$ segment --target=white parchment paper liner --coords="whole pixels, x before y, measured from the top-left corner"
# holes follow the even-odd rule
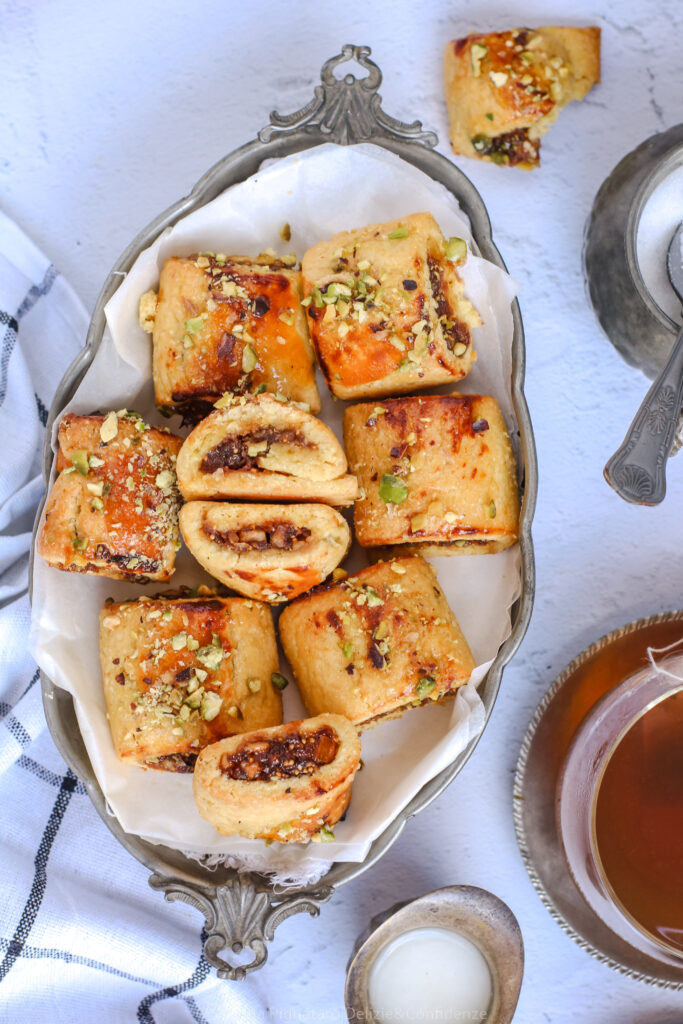
[[[313,881],[334,861],[361,861],[371,844],[426,782],[443,770],[484,726],[484,709],[476,690],[511,628],[509,609],[521,591],[521,557],[517,546],[495,556],[432,558],[442,586],[478,662],[470,682],[447,705],[424,708],[362,734],[363,770],[358,773],[347,818],[336,826],[333,843],[288,846],[219,836],[199,815],[193,800],[191,776],[142,770],[122,764],[115,756],[107,723],[98,652],[98,613],[106,597],[122,600],[161,589],[52,570],[39,559],[35,563],[31,649],[38,663],[53,681],[73,694],[79,725],[100,787],[124,830],[198,856],[274,873],[279,880]],[[152,423],[164,423],[154,408],[151,378],[151,343],[138,324],[138,296],[157,284],[160,268],[168,257],[206,250],[254,255],[269,245],[280,253],[295,251],[300,258],[308,247],[338,231],[415,212],[431,211],[446,235],[471,239],[469,226],[450,192],[401,159],[371,145],[344,147],[329,145],[272,163],[166,231],[138,260],[106,308],[107,325],[102,343],[68,410],[80,413],[126,407],[139,410]],[[515,438],[510,389],[513,281],[497,267],[470,254],[463,272],[468,296],[479,310],[485,325],[473,332],[478,361],[458,390],[495,395]],[[183,583],[211,582],[183,548],[170,589]],[[340,437],[344,403],[333,402],[319,376],[323,418]],[[285,721],[304,716],[294,685],[285,690]],[[356,547],[346,568],[361,568],[369,559]],[[285,222],[291,224],[291,241],[283,244],[278,233]]]

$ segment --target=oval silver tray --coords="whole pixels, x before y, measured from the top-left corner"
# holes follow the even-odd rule
[[[85,345],[60,382],[48,419],[43,470],[47,484],[54,457],[50,445],[52,425],[76,390],[101,341],[105,326],[104,307],[138,256],[166,228],[257,171],[264,160],[283,157],[330,142],[345,146],[368,141],[396,154],[448,188],[471,221],[473,236],[481,255],[502,268],[504,264],[492,240],[489,219],[481,197],[465,175],[433,149],[438,137],[416,121],[408,126],[383,112],[378,89],[382,79],[380,69],[370,59],[370,47],[345,45],[341,53],[325,62],[311,102],[287,117],[273,111],[269,124],[252,140],[222,159],[201,178],[191,193],[155,219],[132,241],[107,278],[95,306]],[[305,910],[314,916],[336,887],[351,880],[373,865],[398,838],[408,818],[424,808],[444,790],[466,763],[476,744],[475,739],[451,764],[423,787],[372,845],[363,863],[337,862],[317,885],[277,892],[268,877],[229,868],[207,869],[173,849],[149,843],[123,831],[116,819],[107,813],[105,800],[96,780],[77,723],[72,696],[42,675],[43,699],[48,726],[61,755],[84,784],[99,815],[121,844],[152,872],[150,883],[170,900],[180,899],[196,907],[206,918],[205,956],[221,978],[238,980],[263,965],[267,957],[267,941],[272,939],[276,926],[291,915]],[[521,519],[522,594],[511,610],[512,632],[500,649],[480,689],[488,720],[498,691],[503,669],[521,642],[531,617],[535,580],[531,527],[537,491],[537,464],[531,424],[523,390],[525,355],[521,316],[516,300],[513,304],[512,392],[523,465],[523,495]],[[220,953],[231,950],[238,954],[248,946],[255,956],[247,965],[233,965]],[[359,78],[347,71],[341,79],[334,74],[337,67],[354,60],[367,74]]]

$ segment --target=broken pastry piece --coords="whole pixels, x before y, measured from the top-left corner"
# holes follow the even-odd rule
[[[314,416],[293,404],[266,394],[255,396],[227,396],[219,401],[213,412],[197,425],[185,441],[178,457],[178,478],[181,491],[186,500],[228,498],[309,501],[320,501],[333,505],[350,505],[357,496],[357,480],[347,473],[347,461],[342,447],[331,430]]]
[[[364,546],[411,545],[411,549],[430,555],[495,553],[512,545],[519,537],[519,502],[515,458],[498,402],[490,396],[454,394],[439,396],[412,396],[350,406],[344,412],[344,438],[351,469],[357,475],[362,496],[354,505],[354,522],[357,540]]]
[[[356,731],[346,718],[332,714],[323,715],[221,741],[205,748],[198,758],[193,781],[194,796],[199,812],[222,835],[235,835],[281,842],[331,841],[334,837],[332,828],[344,813],[350,801],[352,783],[360,762],[360,742]]]
[[[456,153],[501,164],[529,169],[539,166],[540,139],[556,119],[561,108],[573,100],[581,100],[600,79],[600,29],[596,27],[578,28],[549,26],[536,29],[524,28],[485,34],[475,34],[447,43],[444,60],[445,86],[452,146]]]
[[[136,414],[124,410],[103,415],[80,416],[69,413],[62,418],[58,431],[57,477],[47,498],[37,539],[37,551],[51,566],[63,570],[140,581],[169,579],[174,570],[176,550],[179,545],[178,512],[181,501],[176,482],[176,457],[183,440],[163,429],[150,427]]]
[[[467,259],[467,244],[458,237],[446,242],[432,214],[421,213],[342,233],[309,249],[301,261],[310,331],[321,369],[334,396],[345,399],[392,394],[455,381],[467,375],[475,358],[470,330],[482,323],[477,312],[464,295],[464,286],[457,267]]]
[[[348,551],[351,540],[349,527],[343,517],[327,504],[242,504],[222,502],[194,501],[184,505],[181,511],[180,526],[184,540],[197,561],[214,577],[242,595],[275,604],[291,600],[320,583],[337,567]]]
[[[279,668],[272,614],[266,605],[239,598],[207,597],[172,599],[146,599],[105,606],[100,617],[100,651],[106,704],[115,752],[122,761],[146,768],[178,772],[191,772],[198,753],[205,746],[227,736],[281,723],[282,719],[281,694],[271,677]]]
[[[345,715],[361,730],[384,720],[397,717],[408,709],[453,697],[458,687],[467,682],[476,662],[441,590],[434,569],[421,557],[403,557],[371,566],[347,578],[324,585],[286,606],[279,619],[280,641],[296,678],[307,713],[314,715],[327,711]]]
[[[225,392],[252,392],[259,388],[275,392],[319,410],[320,400],[315,380],[315,363],[301,300],[301,274],[292,268],[294,257],[278,259],[272,251],[254,259],[210,253],[168,259],[161,270],[158,293],[148,292],[140,298],[140,323],[153,337],[153,372],[156,403],[169,410],[197,407],[204,411]]]

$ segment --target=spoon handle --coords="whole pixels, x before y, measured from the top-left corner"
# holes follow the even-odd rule
[[[621,445],[604,466],[604,476],[611,487],[624,499],[632,503],[651,506],[659,504],[664,498],[666,491],[665,466],[672,447],[683,398],[683,331],[682,327],[667,361],[647,393]]]

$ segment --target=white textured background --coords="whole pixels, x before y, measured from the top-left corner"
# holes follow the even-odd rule
[[[567,109],[542,145],[543,167],[532,175],[458,159],[488,204],[497,245],[522,288],[520,299],[527,337],[527,395],[536,432],[541,483],[534,531],[538,574],[536,606],[530,632],[505,676],[492,720],[466,770],[437,802],[408,824],[401,838],[376,867],[338,892],[317,920],[293,917],[278,929],[267,966],[240,986],[215,985],[212,1021],[343,1018],[343,971],[354,940],[371,916],[394,902],[446,884],[469,883],[489,888],[509,903],[522,924],[528,961],[516,1021],[532,1024],[589,1020],[609,1024],[672,1024],[683,1019],[683,997],[623,978],[589,958],[554,924],[531,887],[516,847],[511,816],[512,775],[521,739],[536,703],[565,663],[596,637],[634,618],[681,605],[683,455],[670,465],[667,499],[658,509],[636,509],[620,501],[602,480],[602,465],[622,437],[647,384],[612,351],[587,304],[581,270],[582,232],[595,192],[617,161],[644,138],[679,121],[683,88],[680,41],[683,19],[681,0],[608,0],[517,4],[376,0],[370,3],[202,2],[125,0],[108,4],[71,0],[0,1],[0,204],[54,261],[90,308],[111,265],[139,229],[188,190],[212,163],[256,134],[273,107],[289,113],[309,100],[322,63],[346,42],[369,44],[384,74],[384,110],[438,131],[444,154],[447,131],[441,80],[441,51],[446,40],[473,30],[549,23],[600,24],[603,30],[603,82],[583,103]],[[174,908],[177,922],[195,929],[200,919],[190,909]],[[110,923],[118,940],[126,934],[127,912]],[[131,859],[130,873],[142,878],[145,870]],[[350,215],[356,182],[349,185]]]

